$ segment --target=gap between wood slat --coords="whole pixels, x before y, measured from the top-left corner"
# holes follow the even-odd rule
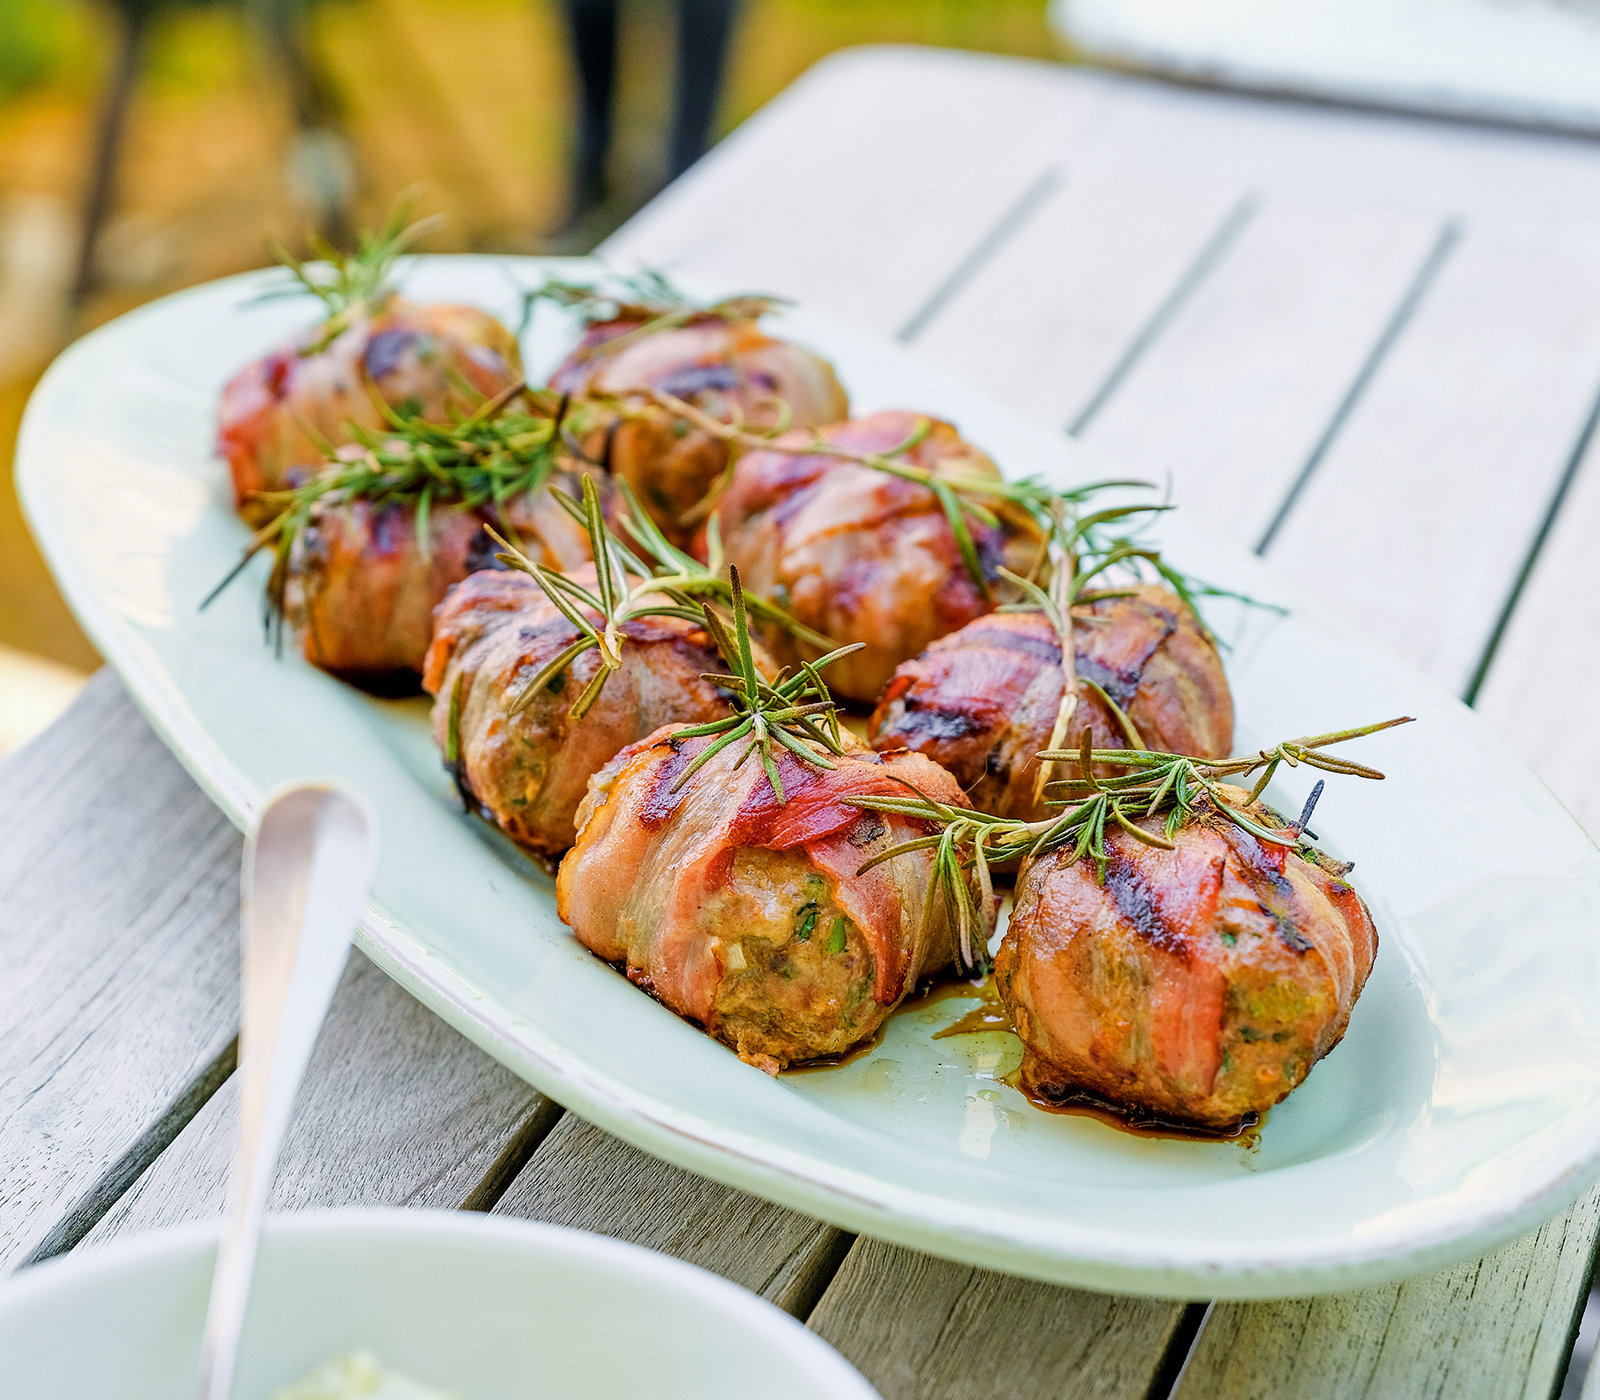
[[[1170,1340],[1155,1374],[1152,1378],[1147,1400],[1168,1400],[1175,1395],[1195,1353],[1203,1329],[1216,1307],[1215,1301],[1189,1303]]]
[[[1069,435],[1081,435],[1110,399],[1142,357],[1214,269],[1219,265],[1259,207],[1259,200],[1247,193],[1229,212],[1167,297],[1136,335],[1100,386],[1065,429]]]
[[[1550,503],[1497,618],[1482,655],[1462,698],[1469,707],[1475,703],[1517,605],[1578,474],[1600,421],[1600,393],[1597,393],[1587,418],[1572,448]]]
[[[1311,451],[1273,518],[1255,547],[1256,554],[1265,553],[1387,356],[1414,315],[1461,236],[1462,222],[1451,217],[1445,221],[1434,244],[1424,259],[1385,327]]]
[[[460,1209],[486,1213],[491,1211],[559,1122],[565,1111],[559,1103],[541,1095],[542,1102],[474,1188],[461,1203]]]
[[[896,338],[907,343],[914,341],[934,318],[1006,244],[1062,186],[1064,179],[1058,167],[1050,165],[1025,191],[939,285],[896,333]]]
[[[236,1036],[208,1067],[174,1100],[160,1118],[115,1161],[45,1236],[30,1254],[20,1261],[18,1267],[25,1267],[73,1249],[99,1222],[149,1166],[164,1152],[232,1075],[237,1066],[238,1041]]]

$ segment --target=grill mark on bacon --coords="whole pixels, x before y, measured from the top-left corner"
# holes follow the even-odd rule
[[[912,701],[907,701],[902,720],[892,728],[894,735],[907,741],[905,747],[913,747],[922,742],[959,739],[981,731],[985,726],[980,719],[951,706],[923,707]]]
[[[1192,950],[1185,934],[1169,922],[1162,912],[1154,894],[1135,865],[1129,861],[1113,846],[1106,872],[1106,886],[1119,912],[1130,925],[1153,945],[1175,955],[1187,965],[1192,962]]]
[[[1080,652],[1075,659],[1077,675],[1080,680],[1090,681],[1099,686],[1121,707],[1125,710],[1130,706],[1142,680],[1142,666],[1139,671],[1130,673],[1113,670],[1094,658]]]
[[[371,517],[372,525],[372,538],[377,552],[386,555],[395,553],[404,548],[407,541],[403,529],[403,509],[398,503],[390,503],[376,508]]]
[[[1224,836],[1240,862],[1242,873],[1256,895],[1259,908],[1272,920],[1279,939],[1291,950],[1303,954],[1314,947],[1294,926],[1292,914],[1296,900],[1295,888],[1281,867],[1289,854],[1287,848],[1268,846],[1224,820]]]
[[[655,381],[655,386],[662,391],[688,400],[696,394],[709,390],[731,390],[740,387],[740,378],[731,367],[723,363],[676,366]]]
[[[767,471],[767,485],[776,502],[770,506],[771,519],[780,524],[787,523],[805,509],[822,486],[830,459],[812,456],[799,458],[779,458],[776,466]]]
[[[1125,625],[1113,631],[1086,628],[1075,635],[1075,663],[1078,675],[1099,685],[1124,709],[1131,705],[1152,656],[1177,628],[1178,620],[1175,614],[1142,598],[1115,600],[1123,605],[1118,610],[1124,615],[1133,614],[1145,625],[1141,627]],[[1097,655],[1101,650],[1112,654]]]
[[[960,633],[962,646],[980,646],[1028,655],[1059,667],[1062,659],[1062,648],[1042,637],[1003,627],[979,624],[970,624]]]
[[[852,847],[860,848],[869,845],[883,835],[887,829],[882,820],[873,813],[868,812],[862,815],[853,830],[845,837]]]
[[[672,788],[705,746],[706,740],[666,740],[672,750],[671,756],[654,770],[650,793],[640,807],[639,822],[648,829],[655,830],[661,828],[677,810],[684,800],[683,789],[673,793]]]
[[[577,630],[565,616],[556,615],[536,625],[523,625],[518,632],[519,639],[531,647],[549,638],[562,638],[564,642],[577,638]]]

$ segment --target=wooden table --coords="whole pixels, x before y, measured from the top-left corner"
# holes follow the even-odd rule
[[[797,298],[857,325],[889,334],[1103,448],[1339,604],[1482,713],[1593,829],[1600,830],[1600,744],[1590,732],[1600,619],[1600,467],[1592,441],[1600,403],[1600,145],[1211,95],[1061,68],[928,51],[875,50],[830,59],[756,117],[613,239],[610,251]],[[511,1076],[358,957],[352,958],[302,1091],[274,1197],[278,1209],[358,1203],[489,1210],[582,1226],[643,1243],[723,1273],[807,1320],[890,1397],[1551,1396],[1564,1375],[1600,1232],[1600,1194],[1487,1259],[1391,1287],[1312,1300],[1207,1306],[1092,1294],[1005,1277],[848,1234],[656,1162],[576,1118]],[[0,1270],[153,1226],[219,1214],[235,1111],[237,836],[144,725],[114,677],[102,673],[53,729],[0,764]]]

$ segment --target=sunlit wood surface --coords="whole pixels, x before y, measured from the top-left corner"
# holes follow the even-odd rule
[[[1107,451],[1341,607],[1482,713],[1597,831],[1592,714],[1599,508],[1593,435],[1600,404],[1600,147],[1583,142],[1233,98],[1012,61],[891,50],[849,53],[811,72],[612,238],[609,251],[789,294],[864,328],[893,336]],[[283,1208],[358,1202],[472,1207],[560,1221],[639,1241],[719,1271],[810,1321],[889,1397],[1552,1396],[1561,1386],[1593,1264],[1600,1209],[1596,1196],[1486,1259],[1394,1286],[1315,1300],[1208,1307],[1087,1294],[936,1260],[838,1230],[651,1160],[529,1090],[355,958],[308,1076],[277,1192]],[[238,840],[139,721],[114,678],[102,674],[55,727],[0,766],[0,1266],[217,1210],[229,1117],[236,991],[230,957]]]

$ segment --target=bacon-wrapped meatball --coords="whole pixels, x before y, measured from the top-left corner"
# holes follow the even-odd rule
[[[479,568],[498,568],[485,525],[511,531],[536,560],[560,571],[579,567],[590,555],[583,529],[542,489],[506,503],[498,520],[492,510],[434,506],[428,517],[429,546],[425,558],[417,543],[415,504],[376,504],[364,499],[316,502],[307,525],[290,547],[282,588],[284,619],[299,633],[305,658],[316,666],[361,684],[385,683],[422,670],[434,632],[434,611],[451,587]],[[570,480],[561,482],[568,494],[578,494]]]
[[[360,306],[330,341],[324,324],[241,370],[223,389],[217,447],[230,466],[238,508],[254,525],[272,517],[275,507],[255,500],[257,493],[294,486],[319,470],[325,445],[349,442],[348,424],[380,429],[383,421],[373,396],[409,416],[440,423],[465,416],[522,377],[520,354],[514,335],[492,315],[472,307],[449,304],[414,304],[392,294],[369,311]]]
[[[455,747],[457,783],[478,802],[484,815],[530,852],[552,858],[574,844],[575,818],[589,778],[622,749],[667,723],[704,723],[727,715],[725,694],[702,677],[725,669],[713,641],[697,626],[676,617],[641,617],[622,623],[621,667],[610,676],[593,707],[576,723],[571,710],[601,663],[597,651],[586,651],[547,684],[528,707],[514,716],[509,712],[525,686],[579,637],[578,629],[549,602],[539,585],[524,573],[485,570],[457,586],[439,609],[423,679],[424,688],[436,696],[432,717],[434,738],[447,757]],[[594,589],[593,565],[574,572],[579,583]],[[451,708],[457,707],[457,734],[452,745]],[[771,673],[765,656],[757,664]]]
[[[930,488],[858,463],[825,455],[756,450],[739,460],[732,484],[718,505],[723,547],[750,590],[789,610],[800,622],[839,643],[864,642],[864,649],[836,664],[828,673],[831,690],[854,701],[873,702],[898,665],[933,641],[993,609],[965,566],[943,507]],[[991,459],[964,441],[950,424],[934,420],[920,442],[896,460],[943,476],[1000,478]],[[1001,565],[1026,576],[1043,548],[1036,536],[1003,519],[998,529],[970,515],[968,523],[984,574],[994,589]],[[842,449],[861,454],[889,452],[914,436],[920,416],[906,411],[888,411],[825,428],[822,437]],[[776,660],[788,665],[815,653],[774,630],[766,638]],[[779,442],[803,444],[810,435],[795,434]]]
[[[1204,798],[1194,818],[1176,833],[1174,850],[1155,849],[1108,825],[1104,840],[1110,858],[1102,885],[1092,859],[1071,860],[1068,846],[1026,862],[1017,883],[1014,912],[995,964],[998,987],[1024,1045],[1023,1084],[1046,1101],[1085,1093],[1131,1113],[1225,1131],[1283,1099],[1341,1039],[1376,955],[1377,935],[1367,908],[1343,877],[1348,869],[1306,844],[1290,849],[1260,841],[1222,816]],[[1235,787],[1221,787],[1226,799],[1267,830],[1286,828],[1282,819]],[[1142,820],[1144,829],[1161,832],[1163,817]]]
[[[1007,818],[1036,821],[1049,813],[1038,791],[1036,754],[1049,747],[1064,686],[1060,640],[1043,611],[987,615],[938,640],[894,673],[871,719],[870,734],[875,749],[909,748],[925,753],[951,771],[977,809]],[[1219,655],[1194,614],[1176,594],[1147,583],[1125,595],[1100,598],[1073,608],[1074,667],[1080,681],[1093,681],[1124,711],[1148,749],[1210,758],[1227,757],[1232,745],[1233,705]],[[1090,687],[1082,684],[1061,748],[1077,749],[1087,728],[1095,749],[1123,748],[1129,741],[1122,727]]]
[[[557,875],[558,910],[580,941],[668,1006],[770,1073],[797,1061],[841,1054],[869,1039],[919,978],[947,964],[954,955],[954,936],[941,900],[925,921],[933,858],[927,850],[903,854],[858,874],[864,860],[925,832],[916,821],[846,805],[845,797],[905,794],[898,776],[945,802],[960,803],[960,792],[947,774],[921,755],[877,756],[861,748],[834,758],[832,771],[813,768],[778,748],[777,764],[786,801],[780,804],[759,762],[737,763],[742,744],[726,746],[674,792],[674,786],[713,739],[675,740],[665,728],[621,753],[593,779],[579,815],[579,837]]]
[[[686,543],[693,530],[683,517],[705,498],[727,467],[727,444],[704,429],[682,421],[639,396],[650,387],[678,397],[717,419],[763,431],[787,420],[797,427],[819,427],[846,417],[849,402],[829,363],[805,349],[762,333],[755,320],[705,313],[693,324],[652,331],[642,330],[648,311],[636,307],[636,314],[594,325],[551,379],[551,387],[576,394],[595,394],[632,401],[629,415],[591,428],[585,437],[586,449],[630,485],[660,527],[676,543]]]

